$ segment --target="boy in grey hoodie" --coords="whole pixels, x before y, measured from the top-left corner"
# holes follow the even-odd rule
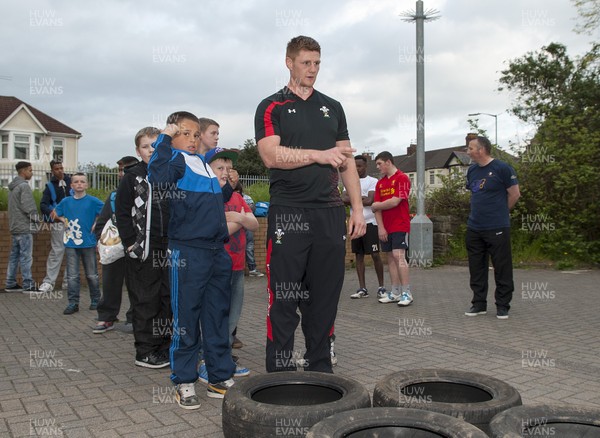
[[[31,163],[20,160],[15,166],[18,174],[9,185],[8,207],[9,227],[12,242],[7,271],[5,292],[25,292],[23,293],[38,292],[33,278],[31,270],[32,264],[33,235],[37,230],[37,223],[41,222],[31,189],[28,183],[33,174]],[[17,271],[19,264],[23,281],[23,286],[19,285],[16,280]]]

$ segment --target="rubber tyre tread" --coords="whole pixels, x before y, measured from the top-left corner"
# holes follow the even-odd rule
[[[493,377],[478,373],[455,370],[441,369],[417,369],[396,372],[386,376],[376,384],[373,395],[373,407],[402,407],[429,410],[458,418],[478,427],[485,432],[489,432],[489,423],[494,416],[509,408],[522,405],[521,397],[518,391],[507,383]],[[481,389],[489,393],[493,399],[485,402],[471,403],[452,403],[438,402],[422,403],[400,400],[399,392],[401,388],[411,385],[426,382],[444,382],[469,385]]]
[[[574,405],[562,406],[546,404],[520,406],[511,408],[496,415],[490,422],[490,437],[505,438],[521,438],[523,435],[522,429],[524,424],[536,424],[533,422],[542,420],[548,423],[556,422],[565,423],[573,423],[598,426],[598,432],[593,435],[586,434],[585,437],[596,437],[600,436],[600,409],[597,409],[585,406],[578,406]],[[581,435],[574,435],[575,438]]]
[[[361,409],[339,413],[322,420],[311,428],[305,438],[342,438],[350,434],[376,427],[392,426],[403,427],[412,427],[436,433],[447,438],[487,438],[488,435],[476,427],[462,420],[447,415],[425,410],[405,408],[391,408],[376,407],[367,409]],[[408,431],[401,436],[410,436]],[[392,430],[389,436],[395,436]]]
[[[337,375],[326,373],[303,371],[305,372],[279,372],[253,376],[236,382],[234,386],[228,390],[223,400],[222,413],[222,422],[224,437],[229,438],[249,438],[270,437],[283,434],[276,431],[277,424],[289,424],[293,421],[294,427],[301,430],[303,435],[315,424],[324,418],[340,412],[362,408],[371,407],[371,399],[368,390],[361,384],[355,380]],[[290,384],[300,384],[323,386],[337,390],[342,394],[341,398],[333,402],[312,405],[296,406],[286,406],[257,402],[252,399],[252,395],[259,390],[274,386]],[[292,436],[300,436],[295,432]]]

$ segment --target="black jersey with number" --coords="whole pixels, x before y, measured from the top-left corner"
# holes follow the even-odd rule
[[[335,147],[337,141],[349,140],[346,119],[342,106],[339,102],[315,90],[309,98],[304,101],[285,86],[283,89],[262,101],[257,108],[255,119],[255,136],[257,142],[263,138],[275,135],[281,136],[280,144],[291,148],[325,150]],[[272,205],[299,207],[329,207],[343,205],[338,188],[338,171],[331,166],[313,163],[306,166],[290,170],[270,169],[270,201]]]

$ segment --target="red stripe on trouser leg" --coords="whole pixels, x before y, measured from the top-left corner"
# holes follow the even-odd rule
[[[269,300],[268,304],[266,321],[267,333],[267,338],[271,341],[273,341],[272,325],[271,324],[270,313],[271,307],[273,303],[274,297],[272,290],[270,286],[270,276],[271,278],[270,264],[272,249],[272,239],[269,239],[267,246],[266,262],[267,284],[267,289]]]

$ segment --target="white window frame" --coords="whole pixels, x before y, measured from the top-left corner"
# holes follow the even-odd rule
[[[21,160],[35,162],[41,161],[42,143],[43,134],[39,133],[12,131],[3,131],[0,135],[0,159]],[[25,157],[17,158],[16,150],[17,144],[27,144]],[[19,137],[27,138],[27,142],[18,140]],[[3,152],[5,144],[6,145],[6,157]],[[4,136],[8,136],[8,142],[4,141]]]
[[[64,163],[65,148],[66,142],[66,138],[52,137],[51,142],[52,140],[52,155],[51,160],[58,160]],[[61,156],[56,158],[55,153],[58,149],[62,150]],[[54,142],[60,142],[62,146],[57,146]]]
[[[13,156],[15,160],[22,160],[31,161],[32,141],[31,134],[27,134],[14,132],[12,135],[12,144]],[[16,152],[17,144],[24,145],[26,141],[17,140],[17,137],[23,137],[28,139],[26,148],[25,153],[25,157],[18,157]]]
[[[0,134],[0,159],[9,159],[10,143],[10,133],[8,132],[3,132],[1,133]]]
[[[41,157],[41,135],[38,135],[34,134],[33,137],[34,140],[33,145],[33,151],[34,157],[32,161],[40,161]]]
[[[429,185],[434,185],[436,184],[435,180],[436,172],[434,171],[429,171]]]

